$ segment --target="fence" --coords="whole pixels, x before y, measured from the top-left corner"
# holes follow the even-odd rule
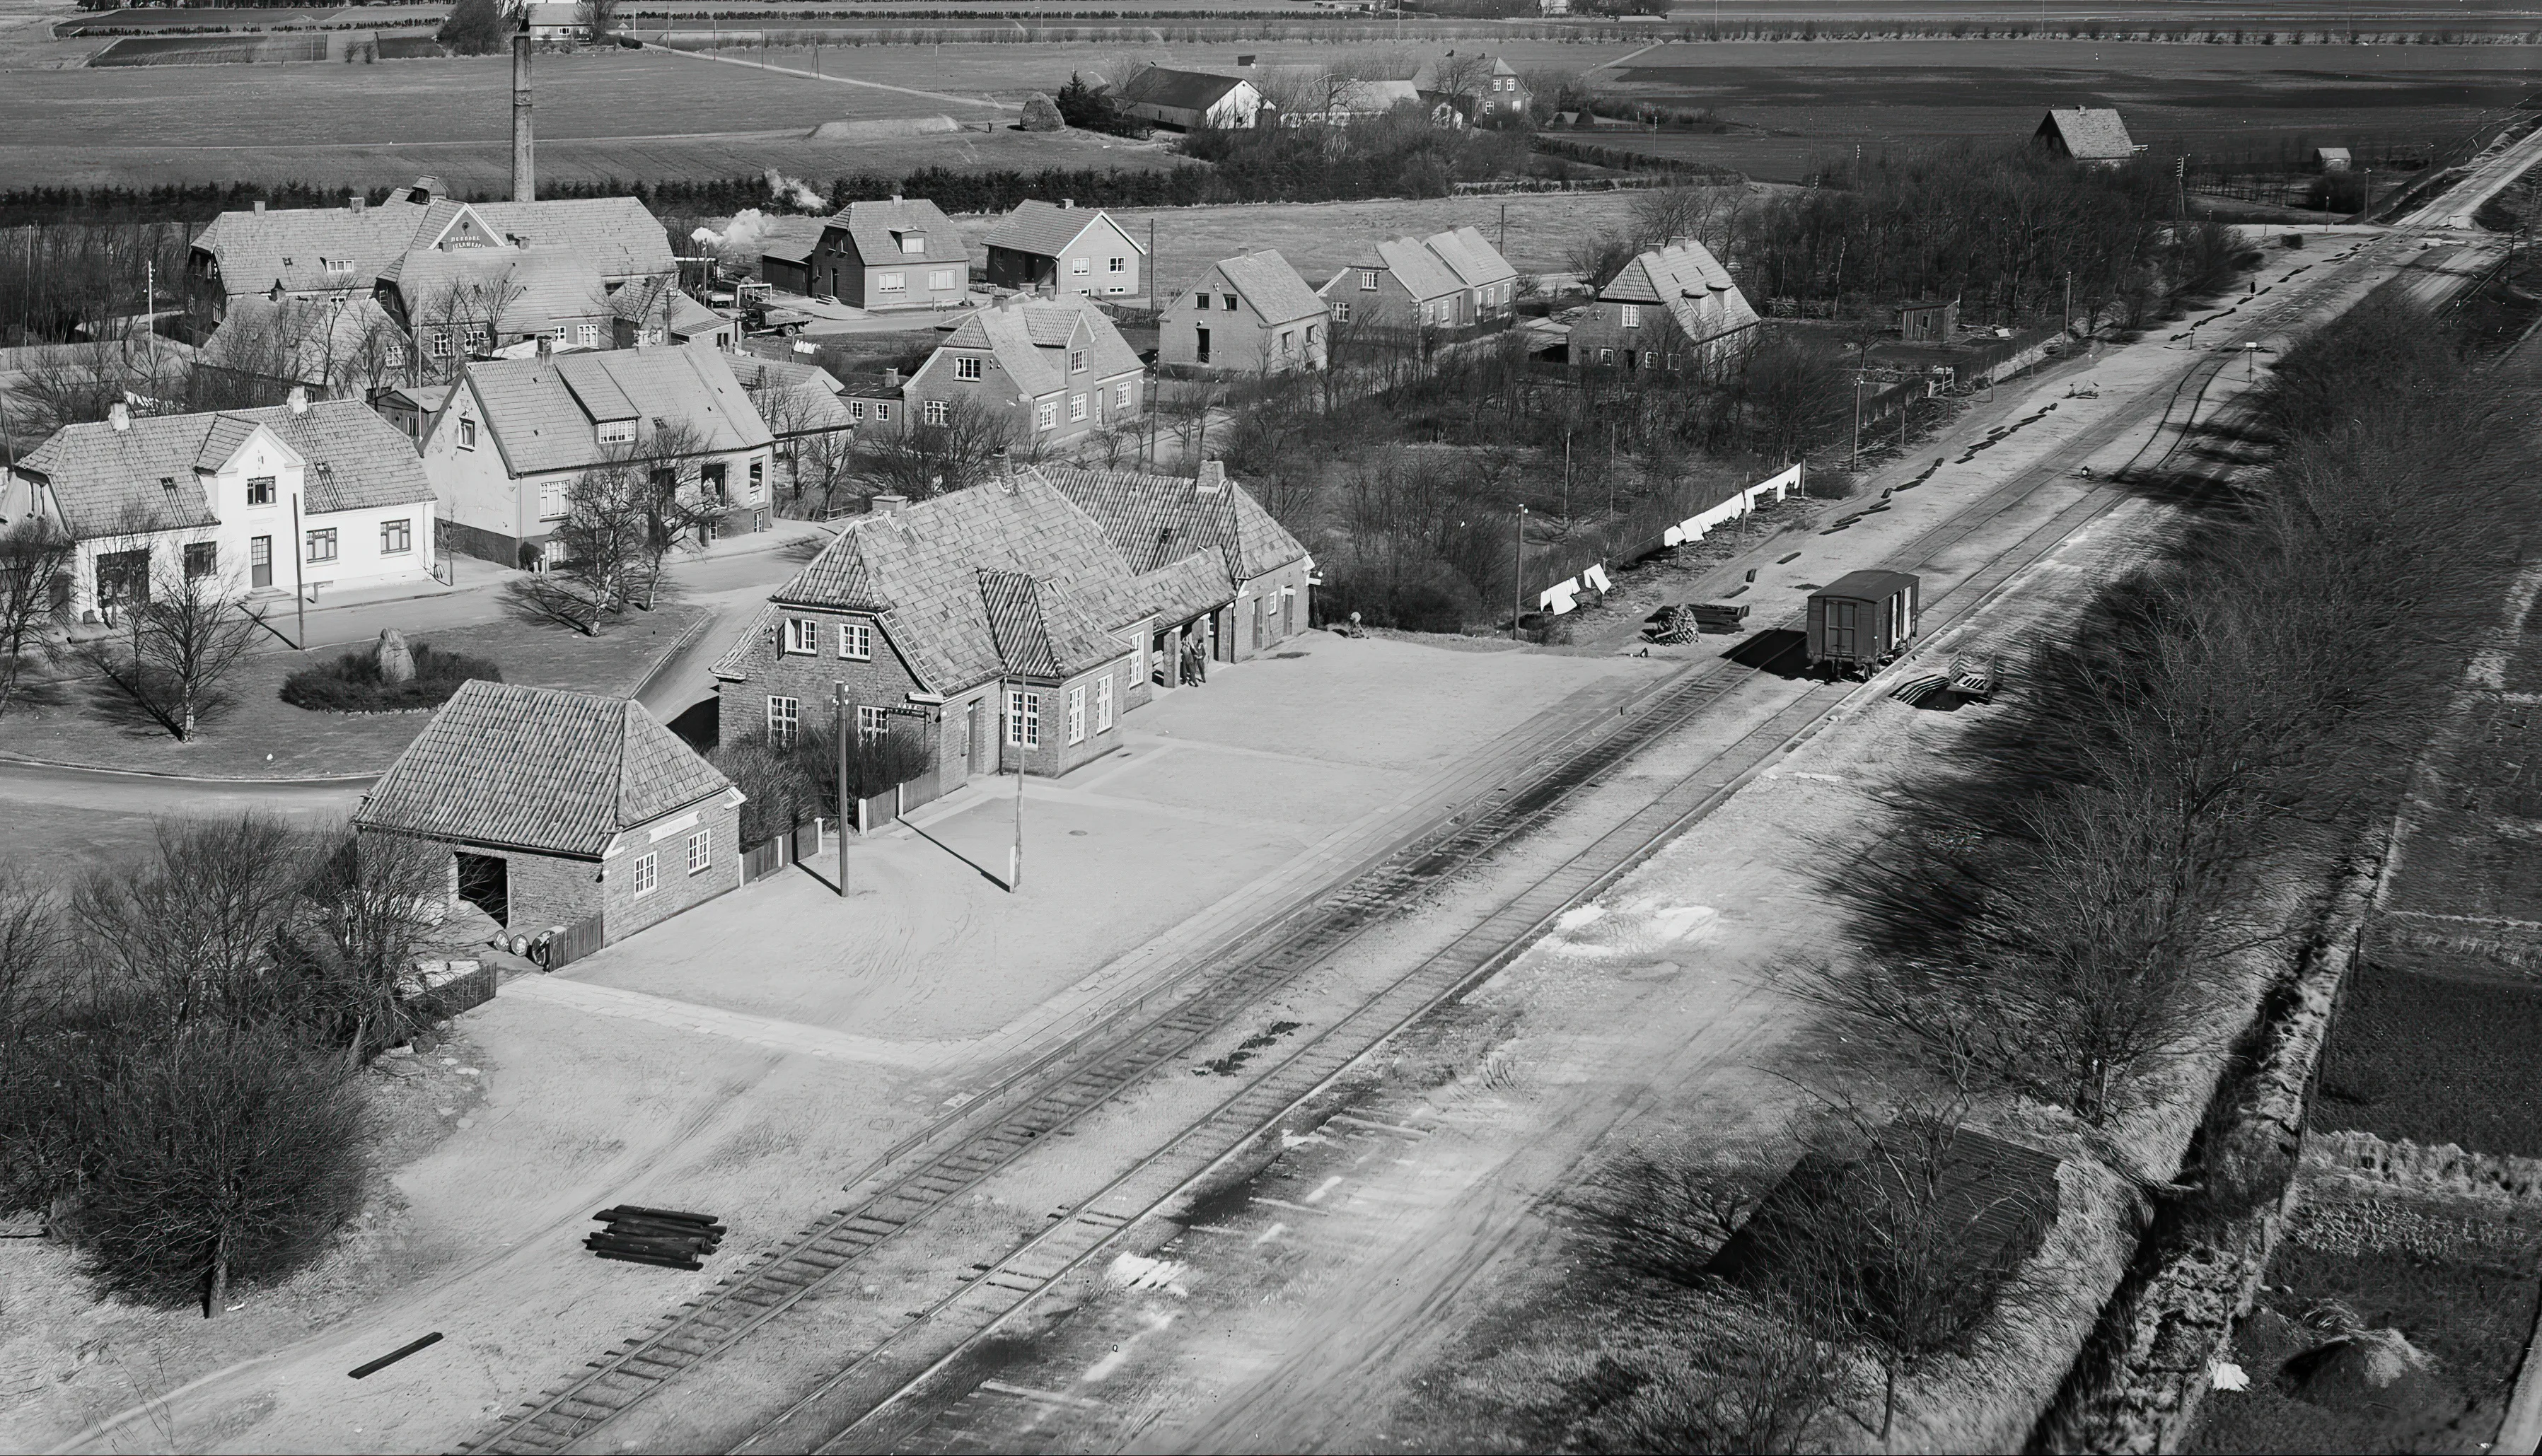
[[[785,835],[746,848],[743,853],[743,880],[745,884],[755,882],[777,872],[788,862],[791,835]]]
[[[472,960],[421,962],[399,980],[398,993],[419,1017],[443,1021],[495,997],[498,980],[494,966]]]
[[[1576,609],[1580,593],[1591,591],[1603,593],[1612,588],[1605,570],[1607,562],[1615,558],[1632,559],[1660,550],[1702,540],[1713,528],[1748,515],[1770,498],[1777,502],[1803,486],[1804,465],[1796,463],[1784,471],[1763,480],[1730,490],[1712,503],[1662,530],[1657,538],[1600,550],[1599,559],[1533,593],[1536,611],[1559,616]]]

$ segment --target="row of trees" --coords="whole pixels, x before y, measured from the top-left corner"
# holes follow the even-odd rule
[[[54,1231],[75,1241],[102,1289],[149,1303],[225,1309],[233,1286],[278,1279],[314,1259],[361,1204],[368,1112],[355,1075],[370,1054],[410,1039],[431,1019],[408,978],[445,885],[448,858],[412,841],[366,839],[253,818],[166,823],[141,858],[95,870],[61,895],[23,880],[0,880],[0,1205],[50,1210]]]

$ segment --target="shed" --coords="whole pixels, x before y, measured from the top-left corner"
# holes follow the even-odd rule
[[[2034,133],[2034,139],[2053,155],[2080,163],[2110,166],[2127,161],[2137,151],[2120,113],[2114,109],[2052,109]]]
[[[1947,342],[1955,336],[1959,326],[1959,300],[1955,298],[1944,300],[1920,300],[1903,303],[1898,308],[1901,336],[1905,342]]]
[[[1849,573],[1811,594],[1807,606],[1807,649],[1811,667],[1827,667],[1833,673],[1866,673],[1893,659],[1913,636],[1920,608],[1920,581],[1914,574],[1868,568]]]
[[[2343,147],[2318,147],[2313,150],[2312,161],[2317,170],[2324,173],[2345,172],[2351,170],[2353,163],[2352,148]]]

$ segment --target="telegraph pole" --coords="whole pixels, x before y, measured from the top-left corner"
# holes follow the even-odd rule
[[[849,841],[854,793],[849,774],[849,741],[847,737],[847,688],[844,682],[838,682],[834,695],[834,729],[838,791],[838,895],[843,900],[850,897],[850,874]]]
[[[1524,584],[1524,528],[1528,509],[1523,502],[1518,505],[1514,523],[1513,579],[1513,615],[1512,637],[1516,641],[1520,636],[1520,619],[1523,616]]]
[[[1014,837],[1010,852],[1010,866],[1008,887],[1011,894],[1020,889],[1020,875],[1023,851],[1024,762],[1022,745],[1018,744],[1015,774],[1016,778],[1014,805]]]

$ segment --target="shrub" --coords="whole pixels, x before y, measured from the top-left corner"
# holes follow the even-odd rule
[[[441,704],[469,680],[502,682],[500,670],[492,660],[440,650],[418,642],[411,647],[415,676],[403,684],[385,684],[379,678],[376,648],[359,649],[289,675],[279,692],[283,701],[313,711],[369,712],[425,709]]]

